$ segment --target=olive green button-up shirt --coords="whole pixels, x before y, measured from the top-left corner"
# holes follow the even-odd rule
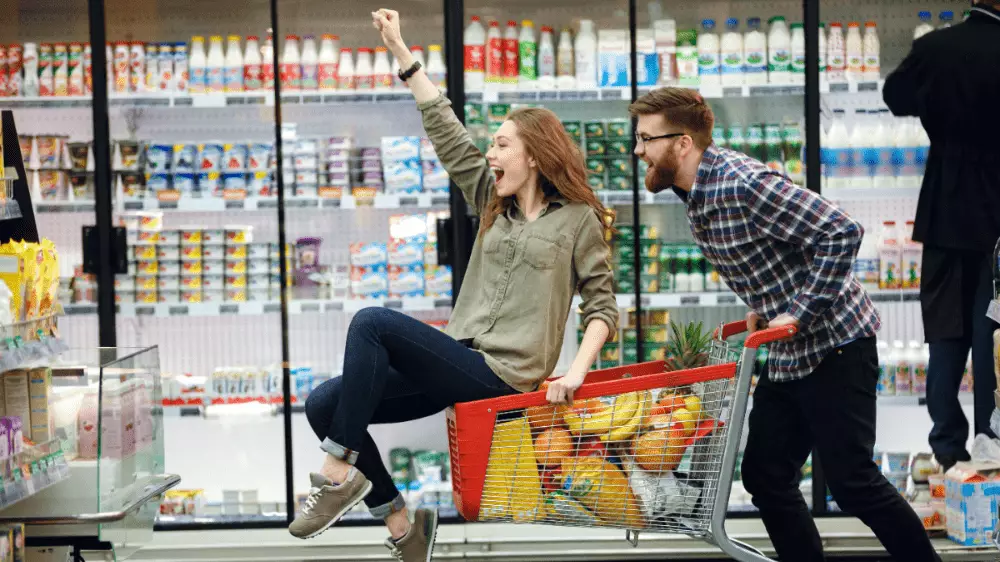
[[[574,293],[578,291],[582,298],[582,321],[584,326],[596,319],[603,320],[613,332],[617,329],[618,311],[613,288],[613,277],[601,222],[590,205],[553,198],[537,219],[529,221],[515,205],[498,218],[485,234],[476,238],[461,291],[446,332],[457,340],[471,340],[471,347],[483,354],[489,367],[510,386],[522,392],[532,391],[553,372],[559,358]],[[469,204],[481,214],[493,197],[495,177],[482,153],[476,148],[469,134],[456,117],[447,98],[440,96],[434,100],[420,104],[424,127],[442,164]]]

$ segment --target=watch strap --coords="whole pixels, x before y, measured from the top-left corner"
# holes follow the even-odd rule
[[[406,82],[419,70],[423,67],[419,61],[414,61],[410,67],[405,70],[400,70],[398,75],[401,81]]]

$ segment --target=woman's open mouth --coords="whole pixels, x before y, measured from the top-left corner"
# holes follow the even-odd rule
[[[497,166],[491,166],[491,170],[494,174],[496,183],[499,183],[504,175],[503,169]]]

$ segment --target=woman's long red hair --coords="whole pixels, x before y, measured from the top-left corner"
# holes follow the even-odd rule
[[[585,203],[591,207],[600,220],[606,231],[610,231],[614,218],[613,211],[605,210],[588,183],[588,173],[580,148],[566,132],[559,118],[550,110],[542,108],[520,108],[511,112],[506,118],[517,125],[519,138],[523,141],[528,156],[534,159],[539,173],[539,185],[547,199],[558,193],[571,202]],[[495,194],[480,218],[480,236],[494,224],[497,217],[505,211],[511,203],[510,198],[504,198]]]

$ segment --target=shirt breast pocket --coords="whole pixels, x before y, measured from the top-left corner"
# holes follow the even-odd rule
[[[526,239],[524,254],[524,260],[532,267],[539,270],[544,270],[554,268],[562,250],[561,246],[558,242],[536,236],[531,236]]]

